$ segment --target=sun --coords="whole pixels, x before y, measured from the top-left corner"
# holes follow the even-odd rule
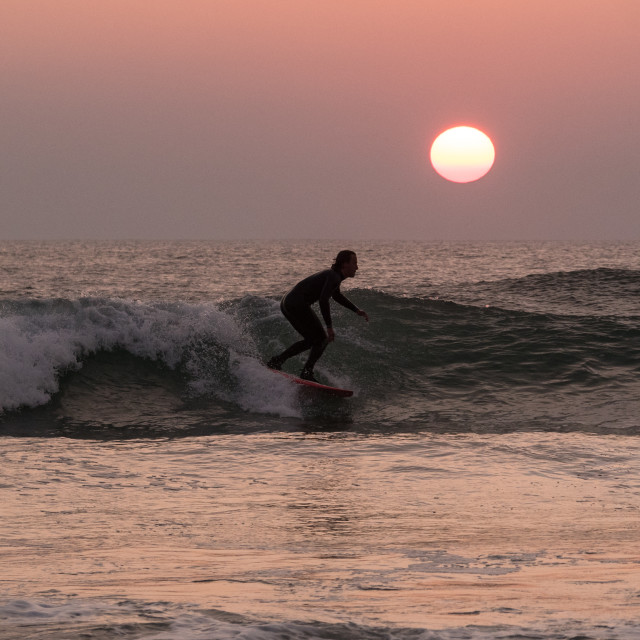
[[[491,139],[483,132],[473,127],[465,126],[458,126],[449,129],[438,135],[431,146],[430,155],[431,163],[438,174],[450,181],[460,183],[472,182],[481,178],[491,169],[495,159],[495,150]]]

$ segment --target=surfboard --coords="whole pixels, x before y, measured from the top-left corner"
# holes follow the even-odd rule
[[[274,369],[269,369],[272,371],[290,380],[295,383],[333,395],[344,397],[349,397],[353,395],[353,391],[336,387],[330,386],[300,378],[282,371]]]

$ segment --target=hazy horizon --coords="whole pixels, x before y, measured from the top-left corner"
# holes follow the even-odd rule
[[[5,0],[0,7],[3,52],[0,163],[0,240],[296,240],[315,239],[455,241],[632,241],[640,239],[640,86],[636,83],[640,5],[636,0],[613,0],[607,4],[574,0],[514,3],[509,0],[375,2],[360,0],[302,3],[297,0],[191,0],[187,2],[128,0],[88,3],[77,0]],[[429,146],[440,132],[459,123],[477,127],[491,137],[496,149],[495,165],[484,178],[466,185],[447,182],[429,164]]]

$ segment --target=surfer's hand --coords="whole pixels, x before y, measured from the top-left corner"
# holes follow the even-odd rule
[[[362,310],[358,310],[357,312],[357,316],[358,315],[365,318],[365,319],[368,323],[369,319],[368,314],[364,311]]]
[[[327,337],[328,342],[330,342],[334,341],[335,337],[335,333],[333,329],[334,328],[328,328],[327,331],[328,339]]]

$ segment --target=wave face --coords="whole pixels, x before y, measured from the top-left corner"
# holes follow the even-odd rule
[[[136,436],[146,429],[165,433],[222,430],[282,428],[282,419],[374,430],[453,429],[519,430],[532,428],[640,432],[635,421],[640,337],[636,315],[563,314],[507,308],[358,289],[348,295],[372,317],[369,325],[341,308],[335,311],[338,336],[319,364],[317,373],[329,383],[355,389],[355,398],[348,402],[307,394],[265,369],[261,362],[297,338],[270,297],[252,295],[216,303],[148,303],[102,298],[3,301],[1,318],[0,406],[3,412],[2,428],[10,431],[40,406],[41,422],[99,438],[107,427]],[[617,299],[633,296],[640,279],[637,273],[584,272],[574,274],[537,276],[467,287],[469,297],[491,288],[504,298],[509,291],[525,291],[529,303],[551,290],[564,299],[554,282],[561,278],[584,284],[609,279],[615,283]],[[303,360],[287,362],[287,368],[296,373]]]
[[[216,393],[229,386],[229,359],[252,348],[247,343],[247,336],[230,316],[211,303],[198,305],[175,303],[151,304],[89,298],[73,301],[60,299],[24,302],[7,302],[3,303],[0,407],[4,413],[51,403],[53,397],[62,402],[82,394],[88,404],[102,396],[109,396],[109,389],[123,391],[130,385],[136,390],[153,386],[159,381],[164,385],[181,385],[178,394],[197,395],[200,386],[214,381]]]

